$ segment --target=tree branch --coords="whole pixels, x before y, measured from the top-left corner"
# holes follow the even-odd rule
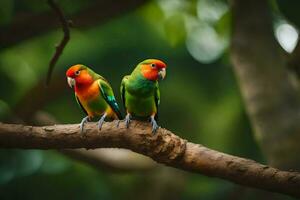
[[[56,50],[53,56],[50,61],[47,76],[46,81],[46,85],[49,85],[51,78],[52,73],[56,63],[63,52],[64,49],[70,38],[69,22],[65,17],[62,10],[61,9],[54,1],[55,0],[49,0],[47,1],[49,5],[54,11],[57,15],[60,22],[62,26],[63,32],[64,34],[62,39],[59,45],[56,46]]]
[[[212,150],[200,145],[189,142],[175,135],[171,132],[165,129],[159,129],[156,135],[151,135],[151,128],[148,123],[133,121],[129,129],[122,125],[117,129],[114,122],[109,123],[105,123],[101,131],[98,131],[96,123],[90,123],[86,125],[84,137],[80,132],[78,124],[68,125],[61,125],[38,127],[9,124],[0,124],[0,148],[44,149],[86,148],[89,149],[106,147],[113,148],[126,148],[150,157],[156,161],[174,167],[188,171],[200,173],[209,176],[218,177],[243,185],[286,194],[296,197],[300,197],[300,174],[295,172],[289,172],[283,171],[257,163],[254,161],[230,155]]]
[[[134,152],[127,149],[105,148],[88,150],[84,149],[67,149],[59,150],[59,152],[73,159],[75,159],[88,164],[93,167],[99,170],[105,170],[111,172],[117,173],[126,172],[149,171],[154,169],[160,166],[150,158],[140,154]],[[40,126],[53,125],[59,122],[52,116],[48,113],[42,111],[38,111],[33,118],[36,123]]]

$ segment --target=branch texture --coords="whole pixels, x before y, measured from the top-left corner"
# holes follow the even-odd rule
[[[96,123],[90,123],[85,126],[85,136],[80,133],[78,124],[68,125],[61,125],[38,127],[8,124],[0,124],[0,148],[44,149],[86,148],[88,149],[108,147],[117,148],[126,148],[150,157],[156,161],[170,166],[188,171],[200,173],[209,176],[218,177],[243,185],[286,194],[296,197],[300,197],[300,173],[281,171],[277,169],[260,164],[252,160],[241,158],[212,150],[200,145],[189,142],[177,136],[171,132],[165,129],[159,129],[156,135],[151,135],[151,128],[148,123],[133,121],[129,129],[122,125],[117,129],[115,122],[105,123],[101,131],[98,131]]]
[[[143,171],[143,172],[152,170],[156,169],[160,166],[150,158],[141,154],[139,154],[127,149],[113,148],[100,148],[96,149],[92,149],[88,150],[84,149],[65,149],[59,150],[59,152],[73,159],[80,161],[89,165],[95,168],[95,169],[103,171],[103,170],[116,173],[123,173]],[[52,116],[49,113],[41,111],[37,111],[33,118],[37,125],[42,126],[58,124],[58,121]]]
[[[63,32],[64,34],[62,39],[58,46],[56,46],[56,50],[52,58],[51,58],[49,66],[47,75],[46,84],[49,85],[51,78],[52,73],[54,68],[66,45],[70,39],[70,34],[69,23],[67,19],[65,17],[62,10],[61,9],[54,1],[55,0],[48,0],[48,3],[49,5],[54,11],[57,15],[62,26]]]

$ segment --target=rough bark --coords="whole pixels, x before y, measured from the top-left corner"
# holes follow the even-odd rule
[[[95,123],[86,124],[84,136],[80,133],[78,124],[68,125],[61,125],[38,127],[9,124],[0,124],[0,148],[7,148],[38,149],[55,149],[78,148],[85,148],[89,149],[106,147],[119,148],[126,148],[150,157],[156,161],[173,167],[210,176],[222,178],[239,184],[248,186],[286,194],[296,197],[300,197],[300,174],[296,172],[289,172],[283,171],[264,165],[258,163],[254,161],[230,155],[212,150],[200,145],[189,142],[162,128],[154,135],[151,132],[151,128],[147,122],[137,122],[133,121],[129,129],[126,129],[123,123],[118,129],[115,122],[105,123],[101,131],[98,130]]]
[[[300,131],[299,98],[297,92],[289,78],[288,71],[273,33],[271,19],[268,2],[267,0],[232,0],[233,22],[232,49],[231,55],[234,68],[246,106],[247,111],[257,139],[270,164],[285,169],[300,169],[300,156],[299,158],[300,148],[299,144],[300,138]]]

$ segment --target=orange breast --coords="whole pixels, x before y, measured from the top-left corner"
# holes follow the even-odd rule
[[[88,101],[98,97],[100,95],[100,91],[98,83],[95,80],[95,82],[88,86],[87,86],[80,88],[77,89],[76,94],[80,99],[80,100],[84,101]]]
[[[99,97],[100,93],[100,91],[99,86],[97,82],[95,82],[91,84],[91,85],[79,88],[77,88],[76,93],[76,94],[79,99],[79,100],[83,107],[85,109],[89,116],[94,117],[92,116],[98,115],[98,113],[94,111],[89,107],[88,103]]]

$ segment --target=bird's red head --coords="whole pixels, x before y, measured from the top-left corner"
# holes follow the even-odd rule
[[[166,65],[163,61],[156,59],[148,59],[140,63],[141,68],[141,72],[144,77],[149,80],[154,81],[160,80],[165,78],[166,74]]]
[[[72,66],[68,69],[66,73],[67,79],[69,86],[73,88],[74,86],[76,90],[76,86],[77,87],[88,85],[92,83],[93,82],[93,78],[92,77],[88,71],[88,69],[86,66],[79,64],[76,65]]]

